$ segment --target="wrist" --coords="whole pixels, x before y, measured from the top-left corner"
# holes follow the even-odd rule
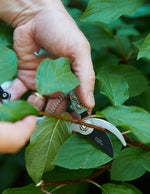
[[[38,14],[43,10],[55,9],[57,6],[58,8],[63,6],[61,0],[10,0],[0,0],[0,19],[13,26],[13,27],[17,27],[17,26],[25,23],[34,17]]]

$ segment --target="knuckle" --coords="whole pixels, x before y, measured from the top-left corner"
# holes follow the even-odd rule
[[[81,48],[87,49],[87,50],[91,51],[91,48],[90,44],[86,38],[82,39],[82,40],[80,44]]]
[[[88,77],[88,80],[94,82],[95,82],[95,72],[93,71],[91,71]]]

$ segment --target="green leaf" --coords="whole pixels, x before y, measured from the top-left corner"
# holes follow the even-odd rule
[[[119,52],[119,56],[121,52],[121,56],[122,55],[126,56],[126,59],[131,49],[131,42],[129,38],[125,35],[119,34],[119,30],[118,33],[118,34],[114,36],[114,41],[116,45],[117,51]]]
[[[133,15],[139,7],[141,7],[144,1],[145,0],[131,0],[133,1],[127,0],[90,0],[90,1],[87,8],[81,17],[81,21],[86,22],[91,22],[98,21],[106,23],[111,23],[122,15]]]
[[[140,49],[144,41],[144,39],[139,39],[141,40],[138,40],[132,43],[139,49]]]
[[[100,74],[104,71],[111,74],[118,75],[122,76],[127,82],[129,86],[129,96],[131,97],[136,96],[143,92],[146,87],[147,87],[148,83],[148,82],[144,76],[142,75],[140,71],[139,71],[135,68],[130,66],[124,65],[107,65],[105,66],[101,66],[103,67],[99,68],[98,74]]]
[[[80,82],[78,78],[71,72],[69,59],[65,58],[61,58],[54,60],[48,58],[44,60],[43,60],[37,70],[36,81],[37,89],[39,93],[43,95],[53,93],[59,91],[63,91],[61,92],[66,93],[69,91],[73,89],[78,85],[80,84]]]
[[[139,148],[127,148],[123,150],[113,162],[111,169],[111,176],[112,180],[121,181],[130,181],[138,178],[144,174],[145,174],[146,171],[140,164],[141,157],[144,155],[144,150],[143,150]]]
[[[96,69],[96,73],[100,71],[99,69],[102,68],[100,67],[104,65],[117,64],[115,65],[119,64],[119,63],[120,60],[118,56],[108,53],[107,54],[99,55],[93,60],[94,68]]]
[[[35,187],[35,185],[34,184],[30,184],[30,185],[24,187],[16,188],[11,188],[4,191],[3,192],[2,194],[36,194],[34,193],[39,194],[43,194],[43,193],[40,189],[39,187]]]
[[[5,121],[14,122],[21,119],[26,116],[29,115],[39,115],[39,112],[34,106],[27,102],[22,100],[16,100],[18,101],[11,102],[7,104],[4,104],[0,105],[0,121]]]
[[[14,51],[4,46],[0,46],[0,85],[5,81],[7,81],[13,77],[17,72],[17,59],[16,55]]]
[[[80,27],[83,33],[84,33],[88,40],[90,44],[92,49],[99,50],[103,48],[110,47],[112,47],[114,44],[112,35],[101,27],[99,24],[80,24]]]
[[[5,23],[1,21],[0,22],[0,45],[6,46],[11,45],[12,45],[13,41],[13,29]]]
[[[150,32],[147,37],[145,39],[139,51],[137,59],[139,59],[143,57],[145,57],[149,59],[150,59]]]
[[[111,123],[117,126],[119,126],[123,127],[128,130],[132,131],[135,136],[141,141],[144,143],[150,143],[150,132],[149,128],[150,124],[150,113],[141,108],[133,106],[130,106],[130,107],[122,105],[123,106],[117,106],[115,107],[111,106],[101,111],[100,114],[103,114],[106,119]],[[98,115],[99,115],[98,111],[97,114]]]
[[[69,1],[70,0],[62,0],[63,3],[66,7],[68,5]]]
[[[63,168],[56,166],[54,170],[47,172],[43,175],[43,179],[46,181],[60,181],[71,180],[75,180],[88,177],[89,176],[93,173],[93,169],[87,169],[71,170],[64,168]]]
[[[112,74],[104,73],[106,72],[100,72],[102,73],[97,76],[97,79],[102,81],[102,85],[101,94],[105,95],[106,96],[110,99],[114,106],[115,105],[120,105],[124,103],[129,97],[128,90],[128,84],[126,80],[121,76]]]
[[[71,16],[76,22],[77,24],[78,22],[78,21],[81,15],[82,15],[82,11],[76,8],[69,8],[71,7],[67,8],[67,10]]]
[[[111,183],[107,183],[103,185],[102,186],[102,194],[141,194],[143,193],[139,192],[138,193],[133,190],[130,188],[124,185],[120,185]]]
[[[134,18],[146,16],[149,16],[150,14],[150,5],[148,4],[146,4],[144,5],[138,9],[134,15],[131,17]]]
[[[140,104],[141,108],[142,108],[148,111],[149,113],[150,111],[150,89],[148,86],[145,91],[144,89],[144,92],[139,96],[140,98]]]
[[[150,151],[148,152],[147,152],[142,156],[140,164],[142,164],[140,165],[144,167],[144,168],[150,172]]]
[[[66,168],[71,169],[81,169],[94,168],[105,164],[112,160],[112,158],[110,157],[105,153],[97,146],[91,141],[87,138],[79,134],[75,134],[69,138],[63,145],[56,156],[55,160],[54,160],[53,164]],[[112,138],[111,139],[113,144],[114,154],[115,156],[120,150],[122,145],[116,137],[111,135]]]
[[[30,143],[26,150],[25,154],[26,166],[29,175],[30,175],[34,182],[38,182],[41,180],[43,173],[51,170],[55,167],[52,163],[57,153],[62,145],[67,139],[71,134],[71,123],[53,118],[46,117],[38,124],[34,133],[31,138]]]

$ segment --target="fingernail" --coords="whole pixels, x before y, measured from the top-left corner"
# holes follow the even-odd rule
[[[88,96],[88,106],[91,108],[93,108],[95,104],[94,96],[93,93],[89,93]]]

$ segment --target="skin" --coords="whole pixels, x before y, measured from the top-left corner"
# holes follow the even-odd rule
[[[87,40],[83,34],[79,29],[75,23],[62,4],[60,0],[47,1],[40,10],[40,7],[33,6],[34,10],[32,15],[32,6],[19,13],[15,19],[11,20],[11,25],[15,28],[14,33],[14,49],[17,55],[18,59],[18,76],[13,82],[11,86],[8,90],[11,94],[11,101],[19,99],[28,89],[36,90],[35,77],[37,68],[44,57],[39,58],[34,56],[34,52],[39,50],[42,47],[49,51],[51,53],[57,58],[62,57],[66,57],[70,59],[71,64],[71,68],[73,72],[81,81],[81,85],[76,88],[76,93],[83,105],[91,109],[94,105],[94,101],[93,92],[94,88],[95,76],[92,63],[91,56],[90,46]],[[3,140],[0,144],[0,152],[6,153],[10,153],[18,151],[29,139],[34,130],[36,121],[35,117],[28,116],[28,117],[17,122],[13,124],[11,123],[0,123],[0,135]],[[39,98],[34,94],[28,97],[28,101],[36,106],[41,111],[45,105],[45,101]],[[58,94],[52,94],[51,97],[55,98]],[[13,134],[9,133],[10,129],[14,131]],[[66,102],[62,104],[66,107]],[[62,106],[63,111],[66,109]],[[51,3],[50,5],[47,3]],[[37,12],[35,11],[37,8]]]

